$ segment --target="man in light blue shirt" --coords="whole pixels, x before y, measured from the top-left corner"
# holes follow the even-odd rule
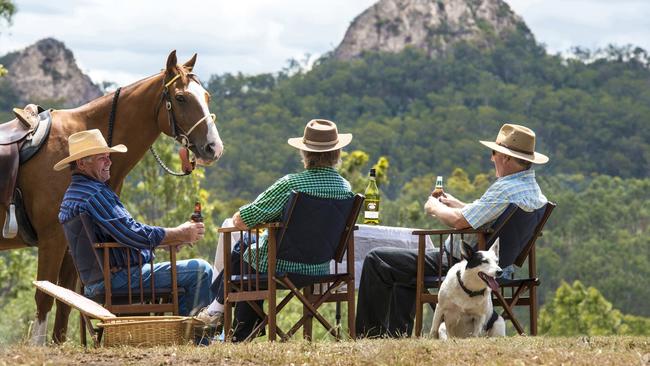
[[[545,155],[535,152],[535,135],[533,131],[523,126],[504,123],[495,141],[479,141],[493,151],[491,159],[495,166],[497,181],[491,185],[481,198],[469,204],[465,204],[448,193],[436,198],[430,195],[425,205],[425,211],[446,225],[458,229],[488,227],[494,223],[510,204],[515,204],[526,211],[533,211],[545,205],[547,201],[535,179],[535,173],[531,168],[532,164],[545,164],[549,159]],[[356,330],[359,337],[405,336],[412,332],[415,305],[415,286],[411,285],[416,275],[417,250],[408,250],[392,248],[376,248],[369,253],[364,261],[360,282],[356,323]],[[438,273],[437,265],[440,252],[429,251],[425,258],[425,273],[431,275]],[[459,259],[460,237],[454,236],[453,255]],[[475,244],[477,239],[466,235],[464,239]],[[504,269],[505,274],[512,273],[512,266]],[[450,252],[449,238],[445,244],[446,250]],[[447,265],[444,255],[443,266]]]

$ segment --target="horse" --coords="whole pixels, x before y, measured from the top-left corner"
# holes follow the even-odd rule
[[[208,110],[209,95],[192,71],[197,57],[196,53],[182,65],[177,64],[176,50],[168,55],[165,68],[159,73],[131,84],[74,109],[51,111],[52,123],[49,136],[45,144],[34,157],[20,166],[17,183],[23,194],[25,210],[38,237],[38,260],[37,279],[49,281],[74,290],[77,279],[77,274],[69,254],[62,227],[58,220],[58,211],[64,194],[71,180],[70,171],[54,172],[53,165],[67,156],[68,148],[67,137],[76,132],[97,128],[108,138],[110,144],[124,144],[129,148],[127,153],[112,155],[111,179],[106,183],[118,194],[127,175],[162,133],[175,139],[194,154],[199,164],[208,165],[219,159],[223,152],[223,145],[215,124],[215,118]],[[44,344],[47,330],[47,316],[53,305],[53,298],[37,290],[35,296],[37,312],[32,331],[32,344]],[[58,343],[65,341],[70,307],[58,301],[52,340]],[[27,243],[17,236],[12,239],[0,238],[0,250],[26,247]],[[4,222],[6,212],[0,212],[0,222]]]

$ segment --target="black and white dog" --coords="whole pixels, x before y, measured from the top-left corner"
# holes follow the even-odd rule
[[[501,275],[502,271],[498,264],[499,242],[498,238],[488,251],[477,251],[463,241],[461,252],[463,260],[451,267],[446,276],[438,293],[438,303],[435,309],[430,336],[445,340],[449,337],[456,337],[460,338],[484,336],[505,336],[505,320],[493,310],[491,291],[498,291],[499,287],[495,278]]]

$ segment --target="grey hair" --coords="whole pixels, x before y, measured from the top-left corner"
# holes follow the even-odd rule
[[[305,169],[320,167],[333,167],[340,163],[340,155],[341,149],[331,151],[323,152],[315,152],[300,150],[300,152]]]
[[[71,171],[77,171],[78,167],[77,160],[81,160],[85,162],[88,162],[92,160],[92,156],[87,156],[70,162],[69,165]]]

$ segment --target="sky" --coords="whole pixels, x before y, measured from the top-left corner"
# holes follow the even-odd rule
[[[111,81],[125,85],[157,72],[164,67],[167,55],[176,48],[180,63],[189,59],[194,52],[199,53],[195,71],[205,81],[213,74],[241,72],[245,74],[274,73],[286,66],[289,59],[304,60],[308,54],[311,60],[334,49],[341,41],[348,27],[355,17],[374,4],[376,0],[95,0],[13,0],[18,8],[12,25],[0,24],[0,55],[27,47],[42,38],[53,37],[65,43],[73,52],[80,68],[96,82]],[[524,19],[538,41],[544,43],[550,53],[565,52],[575,45],[592,49],[613,43],[618,45],[633,44],[650,51],[650,0],[506,0],[513,10]]]

